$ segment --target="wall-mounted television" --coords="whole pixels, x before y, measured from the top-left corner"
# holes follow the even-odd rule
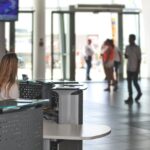
[[[18,0],[0,0],[0,21],[14,21],[18,20]]]

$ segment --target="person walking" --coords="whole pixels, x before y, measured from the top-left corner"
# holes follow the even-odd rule
[[[127,100],[125,100],[125,103],[132,103],[133,101],[133,96],[132,98],[133,93],[132,86],[132,82],[133,82],[135,89],[136,87],[137,92],[137,96],[135,97],[135,101],[139,101],[140,97],[141,99],[142,94],[140,86],[138,83],[138,75],[140,71],[141,57],[141,50],[139,46],[135,43],[136,37],[134,34],[130,34],[129,37],[129,45],[126,46],[125,55],[126,60],[127,58],[127,78],[128,90],[129,96]]]
[[[103,90],[108,91],[110,91],[110,86],[112,85],[114,86],[114,90],[116,90],[116,82],[114,78],[113,68],[114,66],[114,44],[112,39],[106,39],[108,40],[104,41],[104,43],[102,47],[103,49],[102,51],[104,52],[101,54],[103,61],[104,72],[105,72],[108,84],[108,87],[105,89]]]
[[[87,45],[85,47],[85,54],[84,58],[87,66],[86,69],[86,80],[91,80],[90,73],[90,72],[92,65],[92,59],[94,52],[94,50],[92,46],[92,40],[90,39],[87,40]]]

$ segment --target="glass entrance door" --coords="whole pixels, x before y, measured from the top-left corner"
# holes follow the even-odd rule
[[[85,67],[84,57],[83,53],[87,38],[91,38],[93,42],[93,45],[95,49],[95,52],[93,60],[93,65],[91,73],[93,74],[93,80],[99,81],[104,79],[105,75],[103,70],[102,61],[100,57],[100,53],[102,44],[107,38],[112,38],[115,42],[116,46],[120,45],[119,44],[118,37],[118,13],[103,12],[97,13],[96,14],[92,12],[85,12],[79,13],[81,12],[72,13],[69,11],[65,11],[67,12],[60,11],[62,12],[55,12],[53,15],[52,20],[52,24],[51,51],[51,79],[55,80],[60,79],[70,79],[70,74],[72,74],[71,70],[75,70],[74,71],[75,80],[85,80]],[[71,15],[73,14],[72,18],[73,18],[70,22],[69,17]],[[73,68],[69,67],[74,64],[72,63],[75,63]],[[74,55],[71,55],[73,51]],[[94,75],[97,74],[97,76]]]
[[[67,12],[60,11],[62,12],[53,12],[52,14],[51,31],[51,65],[50,63],[51,71],[51,79],[54,80],[64,80],[69,79],[70,65],[70,46],[69,48],[70,40],[70,36],[69,29],[70,31],[69,20],[70,12],[66,11]]]
[[[86,80],[86,64],[84,60],[84,54],[85,46],[87,42],[87,39],[91,39],[92,40],[92,44],[94,48],[94,54],[92,62],[92,68],[90,72],[90,75],[92,79],[92,81],[103,81],[105,77],[103,66],[102,59],[100,55],[101,51],[101,47],[104,41],[109,38],[114,40],[116,46],[119,47],[118,38],[118,14],[116,13],[106,12],[92,13],[94,12],[89,13],[85,12],[87,13],[76,13],[76,21],[75,19],[76,25],[75,24],[76,28],[76,80],[80,80],[82,81]]]
[[[70,6],[68,11],[52,11],[51,38],[51,79],[58,79],[81,80],[85,80],[85,64],[83,58],[83,50],[86,42],[85,42],[87,38],[92,38],[95,49],[95,53],[93,63],[93,69],[92,73],[94,78],[93,79],[97,81],[104,79],[105,75],[104,74],[101,60],[100,55],[100,48],[103,42],[108,38],[113,38],[117,46],[122,46],[122,37],[120,33],[122,32],[122,11],[123,7],[122,5],[118,6],[114,5],[110,6],[105,5],[101,6],[94,5],[88,6],[82,5],[77,7],[73,6]],[[94,75],[97,74],[97,76]]]

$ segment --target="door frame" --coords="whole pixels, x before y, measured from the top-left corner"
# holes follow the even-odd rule
[[[67,14],[69,15],[69,19],[68,23],[69,27],[69,39],[70,39],[68,47],[69,47],[69,54],[70,62],[69,68],[66,68],[66,70],[69,70],[69,75],[68,80],[75,80],[75,42],[76,44],[75,37],[75,13],[78,12],[91,12],[95,13],[102,12],[114,12],[118,14],[118,38],[118,43],[121,50],[123,49],[123,26],[122,19],[124,5],[88,5],[82,4],[80,5],[71,5],[69,6],[69,10],[62,10],[52,11],[51,14],[51,79],[53,80],[54,59],[54,45],[53,47],[54,39],[54,26],[53,28],[54,16],[56,14],[60,14],[62,15]],[[123,70],[122,68],[120,76],[124,77],[123,76]],[[64,75],[67,72],[63,72]],[[67,66],[64,64],[63,64],[63,66]],[[61,62],[63,63],[65,62]]]

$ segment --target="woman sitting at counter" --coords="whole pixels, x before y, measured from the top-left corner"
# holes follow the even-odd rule
[[[0,100],[7,99],[14,99],[19,98],[19,88],[16,80],[18,67],[18,59],[16,54],[14,53],[6,53],[8,54],[4,55],[0,63]]]

